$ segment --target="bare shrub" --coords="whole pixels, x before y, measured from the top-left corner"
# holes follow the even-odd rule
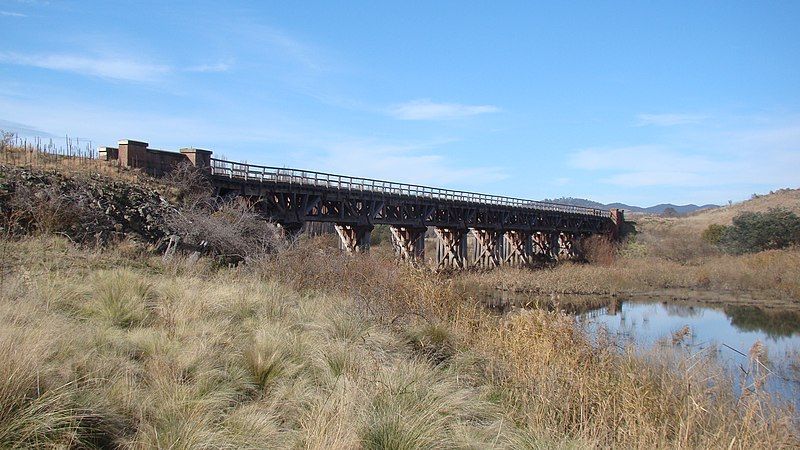
[[[587,261],[593,264],[598,264],[606,266],[609,266],[614,263],[616,256],[616,247],[609,236],[602,235],[593,235],[581,242],[581,248]]]
[[[76,240],[83,240],[88,232],[86,225],[97,220],[97,215],[85,203],[70,198],[53,186],[42,189],[33,189],[22,184],[17,184],[12,192],[8,195],[7,208],[3,215],[4,227],[8,235],[13,235],[21,233],[32,233],[37,234],[60,233],[65,234]]]
[[[253,205],[242,199],[226,201],[221,199],[177,211],[167,219],[168,226],[176,232],[185,245],[200,251],[206,251],[215,256],[223,263],[236,263],[242,261],[255,259],[280,249],[285,245],[281,230],[274,224],[264,219],[254,211]]]
[[[203,202],[209,201],[213,194],[213,188],[206,173],[193,165],[189,161],[185,161],[179,164],[164,176],[162,180],[168,187],[176,202],[189,206],[195,206]]]

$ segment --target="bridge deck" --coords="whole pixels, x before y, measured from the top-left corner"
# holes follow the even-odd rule
[[[454,202],[481,206],[496,206],[575,214],[596,217],[610,218],[610,212],[606,210],[563,204],[464,191],[341,175],[312,171],[255,165],[212,158],[211,172],[216,178],[227,178],[248,183],[259,183],[310,188],[337,191],[357,192],[374,195],[393,196],[432,201]]]

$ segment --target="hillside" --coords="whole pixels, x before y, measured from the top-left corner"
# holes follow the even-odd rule
[[[754,212],[763,212],[773,208],[784,208],[790,210],[796,214],[800,214],[800,189],[782,189],[772,193],[755,197],[749,200],[713,209],[698,212],[682,219],[682,222],[694,228],[698,228],[703,229],[712,223],[725,225],[730,224],[733,218],[738,214],[745,211]]]

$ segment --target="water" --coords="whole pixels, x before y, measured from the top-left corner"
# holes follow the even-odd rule
[[[640,300],[629,300],[617,305],[602,308],[576,315],[577,320],[593,333],[603,327],[620,341],[634,343],[637,347],[649,348],[655,345],[679,345],[687,347],[690,353],[709,351],[715,352],[719,363],[738,380],[737,389],[752,387],[756,370],[769,371],[763,387],[766,391],[788,399],[800,407],[800,320],[800,314],[793,312],[770,312],[754,306],[729,306],[717,307],[698,304]],[[758,341],[762,344],[767,357],[759,359],[766,365],[756,367],[749,355],[751,349]],[[676,334],[687,326],[690,333],[679,339]]]
[[[773,310],[742,304],[741,299],[717,297],[705,298],[717,303],[692,301],[693,292],[685,293],[678,300],[673,294],[667,295],[652,294],[622,298],[600,296],[571,300],[567,298],[529,296],[496,291],[492,294],[483,293],[484,301],[505,313],[517,306],[540,307],[558,307],[574,314],[578,323],[594,336],[602,329],[623,345],[633,345],[644,350],[660,345],[674,346],[679,345],[687,349],[687,355],[702,352],[714,352],[718,361],[737,381],[737,393],[752,387],[754,370],[749,351],[759,341],[767,354],[761,360],[766,365],[758,369],[769,373],[762,388],[793,403],[796,407],[800,407],[800,311],[788,310]],[[678,339],[675,334],[686,327],[691,331]]]

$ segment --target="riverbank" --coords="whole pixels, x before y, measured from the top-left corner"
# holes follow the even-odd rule
[[[745,255],[715,255],[683,262],[648,256],[632,257],[622,256],[609,265],[564,263],[556,266],[536,270],[501,268],[488,272],[469,272],[455,275],[461,284],[538,294],[594,294],[645,293],[654,290],[672,289],[716,293],[733,293],[750,298],[752,302],[769,307],[775,306],[800,309],[800,250],[774,250]]]

